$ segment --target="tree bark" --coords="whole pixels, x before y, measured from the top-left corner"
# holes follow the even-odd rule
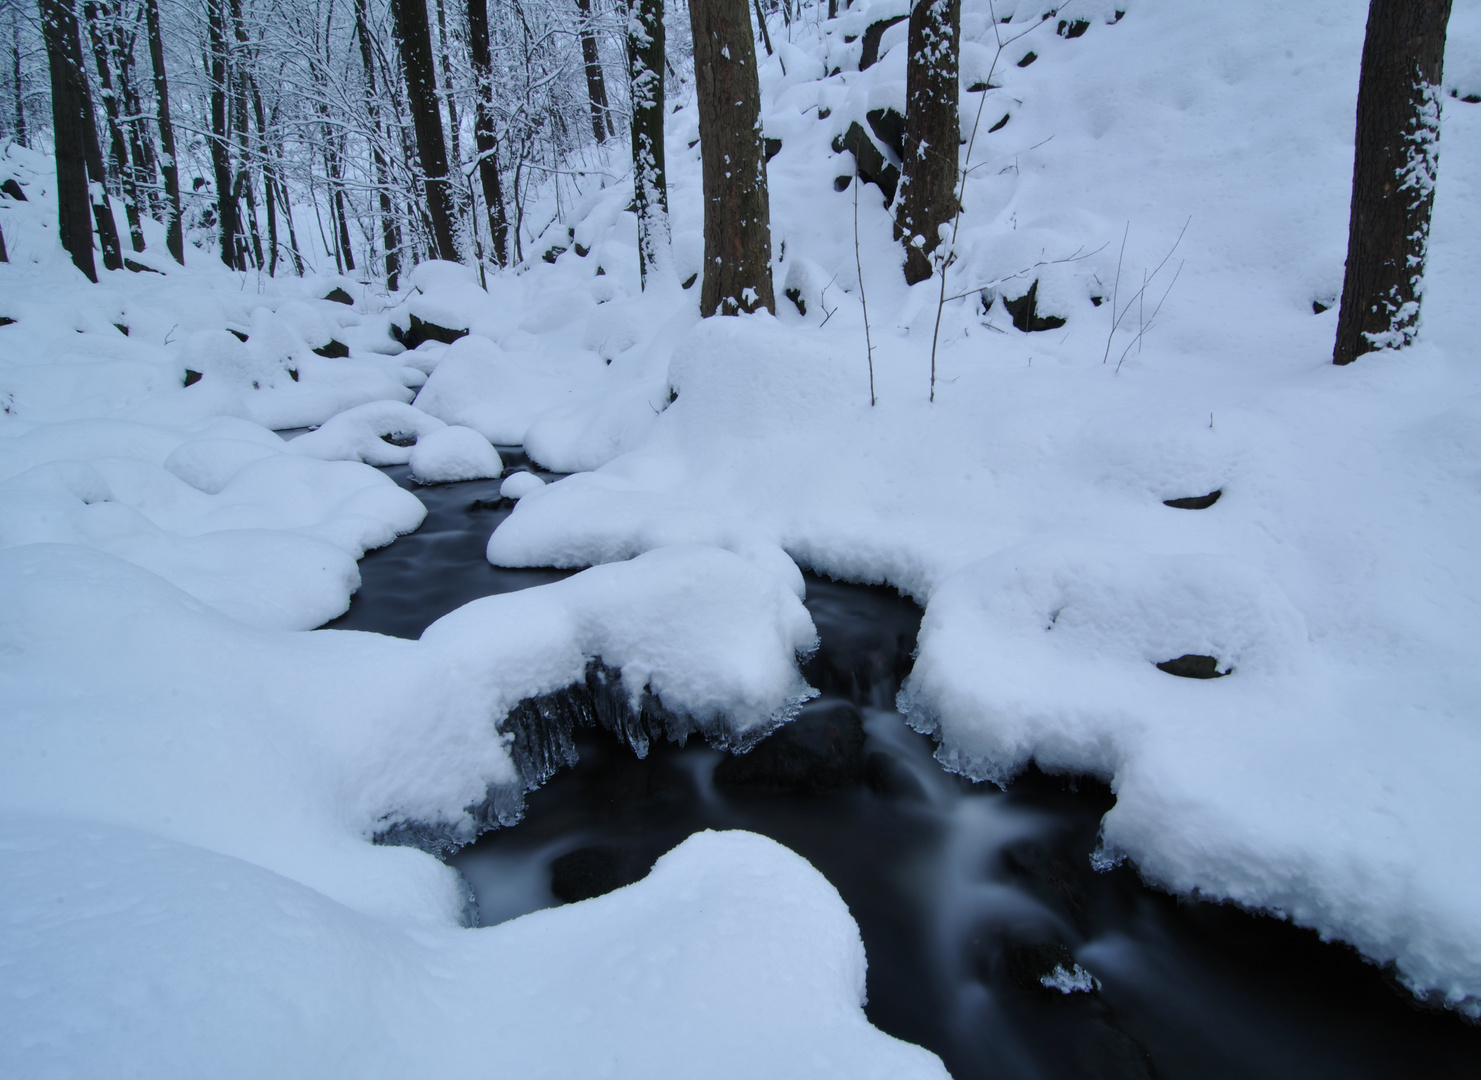
[[[407,86],[408,100],[427,197],[427,207],[436,257],[456,262],[458,252],[453,236],[447,160],[438,102],[425,0],[392,0],[392,8]]]
[[[446,23],[444,0],[435,0],[440,58],[443,76],[444,98],[448,112],[448,131],[452,155],[450,165],[461,170],[461,130],[453,84],[453,71],[450,61]]]
[[[17,143],[24,148],[29,148],[24,106],[24,98],[22,76],[21,53],[19,42],[18,21],[14,7],[11,14],[11,52],[13,85],[15,89],[15,127]]]
[[[210,151],[216,188],[221,243],[221,258],[224,264],[234,270],[244,269],[243,253],[239,248],[238,239],[240,230],[232,174],[229,139],[228,74],[224,0],[208,0],[208,49],[207,64],[210,95],[211,126]]]
[[[390,181],[387,163],[380,144],[381,126],[373,50],[369,35],[368,18],[368,0],[355,0],[356,33],[359,39],[362,65],[366,82],[366,106],[373,136],[371,142],[372,161],[377,189],[384,254],[384,263],[388,289],[393,292],[397,289],[400,264],[400,236],[389,188]]]
[[[138,204],[137,186],[135,182],[135,163],[130,153],[120,114],[120,93],[114,86],[110,48],[115,35],[111,24],[116,18],[116,8],[89,1],[84,6],[84,14],[88,27],[89,40],[95,61],[110,141],[110,155],[115,176],[121,188],[132,249],[141,253],[145,247]]]
[[[494,135],[492,111],[491,55],[486,0],[467,0],[466,15],[469,31],[471,57],[477,83],[475,123],[475,136],[479,159],[479,173],[488,219],[491,242],[499,266],[508,265],[508,226],[499,173],[496,139]]]
[[[664,77],[665,35],[663,17],[663,0],[630,0],[627,41],[631,104],[631,134],[634,169],[634,191],[639,233],[640,279],[644,288],[651,272],[667,258],[670,239],[668,216],[664,140]]]
[[[183,231],[178,172],[174,134],[170,111],[167,76],[164,58],[157,0],[145,0],[147,28],[156,99],[156,104],[162,156],[161,163],[167,198],[167,246],[173,258],[183,265]]]
[[[599,144],[615,133],[611,118],[597,42],[592,25],[591,0],[575,0],[580,16],[580,35],[591,114],[593,134]],[[660,41],[663,39],[660,20]]]
[[[96,224],[106,269],[120,269],[122,264],[117,234],[106,195],[101,153],[83,65],[78,23],[70,6],[63,0],[41,0],[40,5],[51,79],[60,240],[78,268],[95,283],[98,279],[91,235]]]
[[[914,0],[909,17],[908,51],[906,81],[907,107],[901,182],[896,202],[895,237],[906,245],[905,278],[913,285],[933,276],[931,256],[940,243],[940,226],[951,221],[957,211],[958,149],[961,140],[958,110],[961,0]]]
[[[752,26],[747,0],[689,0],[698,96],[704,207],[705,261],[700,305],[702,316],[775,309],[770,260],[769,204],[760,113],[760,96]]]
[[[1451,0],[1371,0],[1362,59],[1356,115],[1355,152],[1348,251],[1333,362],[1341,366],[1368,352],[1410,345],[1417,332],[1438,157],[1442,67]]]

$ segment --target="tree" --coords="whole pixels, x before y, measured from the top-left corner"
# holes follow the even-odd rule
[[[645,288],[650,273],[667,255],[669,234],[664,144],[664,68],[665,38],[663,18],[663,0],[631,0],[628,24],[628,60],[631,94],[631,134],[634,169],[634,192],[639,231],[640,278]]]
[[[467,0],[466,8],[471,59],[477,83],[475,118],[475,136],[481,185],[483,192],[491,241],[497,262],[501,267],[508,264],[507,240],[508,227],[498,166],[497,143],[494,135],[492,107],[493,97],[492,73],[486,0]]]
[[[97,231],[106,269],[121,269],[122,261],[118,235],[107,198],[104,173],[89,90],[83,66],[78,23],[66,0],[40,0],[44,36],[51,77],[54,143],[56,164],[60,239],[77,267],[93,281],[98,281],[93,252],[89,208]]]
[[[702,316],[775,309],[770,263],[769,204],[760,111],[760,97],[752,25],[746,0],[689,0],[698,98],[704,208],[704,266],[700,305]]]
[[[381,125],[374,52],[370,36],[367,0],[354,0],[355,24],[365,85],[365,99],[371,134],[371,152],[381,225],[387,288],[394,292],[398,285],[400,265],[400,237],[389,186],[389,171],[386,158],[381,146]],[[482,4],[483,0],[469,0],[470,11],[475,3]]]
[[[593,133],[598,143],[604,143],[608,137],[614,134],[603,74],[592,19],[591,0],[576,0],[580,21],[579,31],[589,98]],[[662,41],[661,0],[657,5],[660,13],[658,40]]]
[[[905,278],[911,285],[932,277],[931,255],[940,243],[939,227],[951,221],[957,210],[958,149],[961,139],[958,111],[961,0],[914,0],[910,11],[906,82],[907,106],[901,183],[896,201],[895,237],[906,245]]]
[[[228,77],[225,0],[208,0],[206,69],[210,88],[210,151],[217,198],[221,260],[231,269],[245,269],[245,260],[238,241],[240,231],[237,199],[233,188],[229,138]]]
[[[1443,56],[1451,0],[1371,0],[1362,56],[1356,114],[1356,137],[1348,251],[1333,362],[1341,366],[1372,350],[1401,348],[1413,341],[1417,328],[1437,166]]]
[[[166,222],[168,251],[176,261],[183,264],[183,233],[176,149],[169,100],[168,85],[157,0],[145,0],[146,22],[155,93],[161,152],[161,166],[166,192]]]
[[[430,220],[435,256],[441,259],[457,261],[458,253],[452,230],[452,210],[448,179],[448,166],[439,107],[425,0],[392,0],[393,13],[407,87],[408,106],[411,113],[426,194],[426,208]]]

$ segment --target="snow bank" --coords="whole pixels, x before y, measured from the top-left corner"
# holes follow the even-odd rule
[[[424,483],[442,483],[475,479],[496,478],[503,472],[503,464],[497,452],[481,434],[467,427],[451,426],[430,432],[419,439],[411,450],[408,460],[415,478]]]

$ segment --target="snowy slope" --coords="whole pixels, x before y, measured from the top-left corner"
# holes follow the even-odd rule
[[[1413,988],[1475,1015],[1481,1008],[1481,795],[1475,642],[1481,639],[1481,367],[1476,366],[1481,108],[1447,98],[1422,344],[1338,371],[1328,364],[1341,278],[1362,5],[1083,0],[1044,22],[1036,4],[966,2],[963,82],[998,86],[963,96],[964,136],[981,108],[959,244],[928,402],[937,286],[905,287],[878,190],[858,188],[858,257],[869,299],[877,405],[871,408],[851,189],[834,190],[853,163],[830,144],[871,109],[903,103],[903,24],[885,33],[882,61],[859,73],[856,34],[902,5],[882,0],[825,25],[814,8],[762,70],[765,126],[784,146],[769,168],[777,283],[801,297],[768,316],[700,322],[681,283],[700,265],[696,111],[682,89],[668,129],[675,246],[672,278],[639,293],[629,190],[597,187],[485,293],[466,270],[429,263],[392,299],[339,278],[246,279],[193,252],[189,268],[85,282],[55,246],[47,161],[12,148],[1,166],[32,194],[0,212],[13,263],[1,268],[0,423],[0,964],[0,1052],[6,1074],[424,1075],[477,1068],[513,1075],[941,1075],[938,1061],[867,1026],[859,936],[832,887],[792,854],[746,835],[696,836],[622,892],[482,930],[461,929],[462,885],[429,854],[368,842],[401,822],[464,837],[517,802],[517,776],[496,724],[519,699],[565,686],[600,656],[670,706],[752,733],[785,716],[806,693],[794,660],[812,644],[798,567],[897,586],[927,604],[919,657],[901,704],[941,740],[941,760],[978,778],[1006,780],[1029,763],[1109,777],[1118,798],[1104,825],[1104,858],[1129,857],[1155,883],[1277,911],[1395,966]],[[503,565],[611,566],[455,611],[415,643],[311,629],[343,610],[358,580],[353,560],[422,520],[417,501],[365,463],[396,460],[470,474],[497,470],[475,434],[577,475],[526,493],[487,549]],[[1446,67],[1465,94],[1481,69],[1481,3],[1458,2]],[[387,333],[414,315],[471,335],[403,353]],[[1067,320],[1054,330],[1017,331],[1006,307],[1036,281],[1039,311]],[[1226,679],[1181,680],[1153,666],[1185,653],[1214,656]],[[1205,511],[1162,505],[1220,490]],[[353,308],[322,299],[337,284],[355,294]],[[321,426],[289,443],[268,429]]]

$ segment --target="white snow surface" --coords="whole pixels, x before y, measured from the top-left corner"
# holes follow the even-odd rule
[[[908,288],[877,188],[859,188],[857,241],[874,340],[871,403],[850,191],[833,188],[853,163],[828,145],[869,108],[903,105],[904,34],[886,34],[881,62],[859,74],[857,33],[902,4],[881,0],[826,23],[813,12],[762,67],[764,128],[784,146],[769,166],[775,278],[803,298],[768,316],[698,320],[701,213],[696,109],[681,82],[667,124],[673,259],[640,290],[629,185],[590,186],[575,200],[532,194],[527,220],[553,220],[516,273],[424,263],[393,298],[330,273],[275,280],[231,273],[194,248],[180,269],[149,222],[151,274],[108,273],[90,285],[57,248],[49,161],[9,146],[0,165],[31,197],[0,205],[11,261],[1,271],[0,430],[0,1073],[421,1076],[480,1068],[511,1075],[943,1075],[938,1061],[866,1024],[859,935],[833,888],[777,844],[739,834],[695,836],[621,892],[481,930],[462,929],[462,883],[429,854],[369,842],[402,822],[471,836],[480,802],[519,784],[496,722],[522,698],[567,686],[597,657],[622,670],[626,690],[749,733],[785,717],[807,693],[795,660],[814,643],[798,567],[897,587],[927,605],[918,658],[900,703],[953,769],[1005,782],[1028,764],[1107,777],[1115,792],[1100,858],[1130,858],[1152,883],[1276,912],[1392,964],[1415,991],[1481,1016],[1481,675],[1473,657],[1481,632],[1481,311],[1481,109],[1447,95],[1479,89],[1481,2],[1457,0],[1447,66],[1435,215],[1418,345],[1336,370],[1329,361],[1342,274],[1363,6],[1342,1],[1084,0],[1087,34],[1064,40],[1027,0],[964,3],[963,81],[1002,84],[962,99],[964,137],[981,113],[929,400],[939,281]],[[344,610],[359,578],[353,561],[422,521],[421,503],[370,465],[409,462],[422,480],[498,468],[491,444],[521,444],[542,467],[576,475],[527,491],[487,546],[495,563],[594,568],[557,584],[468,604],[412,642],[314,628]],[[1038,311],[1067,319],[1059,329],[1020,333],[1004,307],[1037,280]],[[387,334],[413,316],[470,334],[405,352]],[[1181,680],[1154,666],[1186,653],[1213,656],[1226,678]],[[1220,490],[1206,511],[1162,505]],[[337,285],[357,297],[354,308],[321,299]],[[349,346],[344,360],[314,353],[331,339]]]

